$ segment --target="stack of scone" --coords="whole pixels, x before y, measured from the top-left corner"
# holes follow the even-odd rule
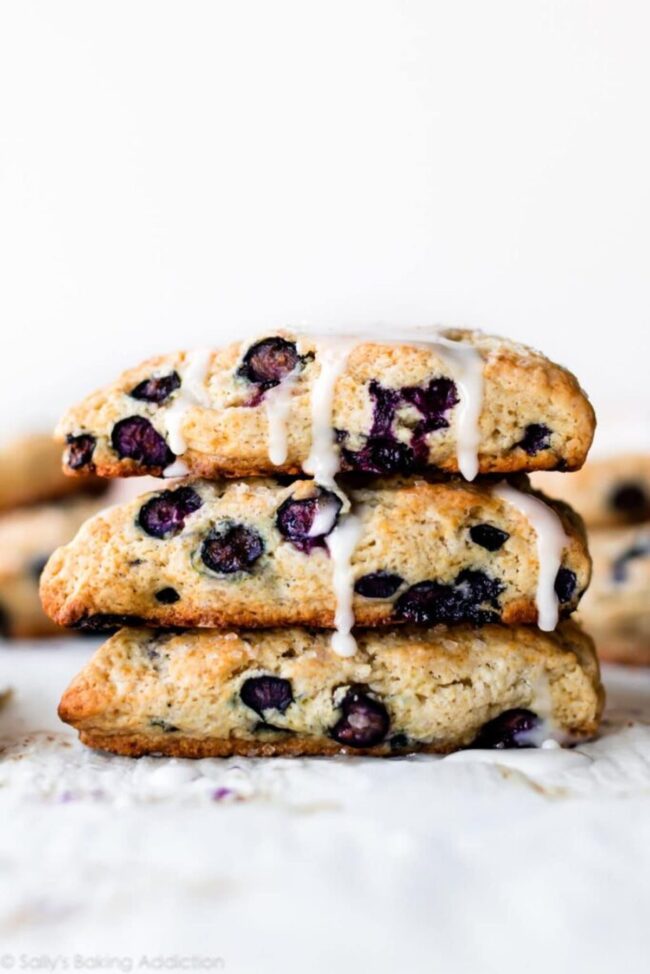
[[[603,698],[593,644],[576,625],[567,620],[589,583],[590,562],[581,521],[567,506],[530,492],[525,471],[580,468],[592,440],[595,416],[573,375],[529,349],[478,333],[453,331],[397,340],[276,334],[225,348],[169,355],[146,362],[70,411],[59,426],[69,472],[113,477],[147,474],[185,479],[94,517],[49,562],[40,587],[44,605],[56,622],[72,627],[124,627],[104,644],[65,693],[59,712],[89,745],[124,754],[215,755],[447,752],[464,746],[521,747],[582,740],[597,731]]]
[[[594,635],[599,655],[607,661],[636,665],[650,665],[650,454],[622,454],[592,461],[580,471],[567,477],[550,474],[538,474],[540,484],[576,506],[584,518],[589,530],[590,547],[593,557],[593,583],[580,608],[581,618]]]
[[[60,449],[48,434],[23,435],[6,443],[0,449],[0,633],[7,638],[26,638],[56,635],[62,631],[44,614],[39,597],[39,576],[50,554],[59,546],[70,540],[84,521],[99,508],[92,496],[104,488],[104,484],[94,478],[74,481],[64,476],[61,470]]]

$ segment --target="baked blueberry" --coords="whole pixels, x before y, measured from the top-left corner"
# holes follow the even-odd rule
[[[292,372],[300,360],[295,343],[280,337],[271,337],[256,343],[247,350],[236,373],[245,378],[250,382],[266,389],[276,386],[288,375]]]
[[[650,556],[650,541],[641,540],[634,544],[622,554],[613,562],[612,569],[613,580],[618,583],[622,583],[626,580],[628,572],[628,565],[630,561]]]
[[[342,716],[330,731],[331,736],[342,745],[357,748],[371,748],[381,743],[387,735],[390,725],[390,719],[384,704],[370,697],[361,686],[351,686],[341,703]]]
[[[576,589],[577,579],[576,574],[568,568],[561,567],[558,572],[555,580],[554,587],[559,600],[561,604],[568,603],[571,599]]]
[[[291,682],[286,679],[269,675],[250,677],[245,680],[240,690],[240,697],[243,703],[263,717],[265,711],[274,710],[284,713],[293,701],[293,696]]]
[[[66,457],[66,462],[69,467],[74,470],[79,469],[90,464],[96,444],[96,438],[89,434],[81,434],[76,436],[69,435],[65,438],[68,445]]]
[[[415,386],[401,388],[401,396],[403,401],[414,406],[423,417],[423,424],[420,433],[448,427],[449,423],[444,414],[459,402],[456,384],[451,378],[441,377],[431,380],[426,387]]]
[[[130,391],[129,396],[137,400],[160,404],[166,400],[173,392],[180,388],[181,382],[179,375],[174,371],[167,375],[154,377],[144,380],[139,383]]]
[[[395,594],[403,582],[402,576],[382,570],[367,574],[359,578],[354,585],[354,589],[356,593],[366,598],[375,599],[386,599]]]
[[[385,436],[392,437],[392,425],[396,411],[400,404],[401,398],[400,391],[382,386],[377,380],[371,380],[368,387],[369,394],[373,402],[373,420],[370,432],[370,437]]]
[[[498,598],[504,587],[498,579],[492,579],[482,571],[465,569],[458,575],[453,585],[447,585],[434,581],[423,581],[411,587],[399,597],[395,605],[395,615],[397,619],[415,624],[430,625],[443,623],[450,624],[469,622],[479,625],[500,621]]]
[[[399,752],[411,747],[412,747],[412,742],[410,742],[406,734],[396,734],[391,737],[389,741],[391,751]]]
[[[218,528],[213,528],[204,540],[201,547],[201,558],[208,568],[219,574],[232,574],[240,572],[248,572],[264,551],[264,546],[261,536],[253,529],[241,524],[233,524],[229,523]]]
[[[158,602],[162,604],[173,604],[180,600],[180,594],[172,587],[165,587],[155,593],[155,597]]]
[[[150,719],[150,725],[159,729],[166,733],[172,733],[180,731],[178,727],[161,718],[154,717]]]
[[[175,457],[162,436],[146,418],[139,416],[132,416],[117,422],[113,428],[111,436],[112,445],[120,458],[129,458],[147,467],[158,468],[163,468],[169,465],[174,461]]]
[[[522,708],[516,708],[504,712],[484,725],[471,746],[472,748],[489,749],[531,748],[537,746],[531,739],[540,722],[539,717],[530,710]]]
[[[472,541],[476,544],[491,552],[499,550],[510,536],[508,532],[486,523],[471,526],[469,533]]]
[[[202,501],[198,493],[190,487],[181,487],[175,490],[166,490],[147,501],[138,513],[137,522],[142,529],[150,536],[162,539],[171,537],[179,533],[184,527],[186,518],[201,507]]]
[[[650,497],[642,485],[634,482],[625,482],[618,485],[610,495],[609,504],[612,509],[628,518],[632,521],[645,519],[650,513]]]
[[[533,456],[542,451],[550,448],[550,439],[552,432],[548,426],[544,424],[529,424],[525,429],[523,438],[516,445],[522,448],[529,456]]]
[[[386,435],[385,437],[370,437],[360,451],[354,452],[344,448],[342,452],[342,456],[345,466],[350,469],[366,473],[380,474],[401,473],[409,473],[416,467],[416,460],[414,451],[406,444]]]
[[[342,504],[340,497],[331,491],[320,489],[314,497],[302,499],[287,498],[279,508],[276,517],[276,525],[281,535],[306,554],[314,547],[323,545],[325,537],[331,533],[337,523]]]
[[[73,628],[88,632],[103,632],[116,629],[123,627],[138,627],[146,625],[146,620],[136,615],[126,614],[102,613],[97,613],[80,619],[74,624]]]

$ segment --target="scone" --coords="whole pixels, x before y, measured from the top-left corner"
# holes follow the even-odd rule
[[[593,582],[581,605],[581,618],[594,637],[600,657],[607,661],[650,666],[650,524],[621,530],[595,530],[590,533],[590,546],[594,560]]]
[[[417,478],[394,478],[360,487],[346,486],[347,496],[324,489],[311,480],[297,480],[283,485],[272,479],[235,482],[190,481],[101,512],[82,528],[72,543],[54,553],[42,575],[41,592],[45,610],[59,625],[98,628],[119,625],[195,627],[302,625],[333,628],[342,590],[349,583],[355,624],[367,626],[406,622],[430,625],[440,623],[536,623],[542,585],[565,616],[575,608],[590,579],[590,562],[581,521],[563,504],[546,505],[539,497],[531,501],[560,528],[560,550],[550,575],[539,570],[537,528],[516,506],[498,495],[502,485],[456,480],[438,482]],[[348,530],[353,519],[356,540],[347,563],[340,561],[340,533]],[[532,494],[507,488],[517,498],[530,499]]]
[[[71,498],[57,503],[38,505],[0,514],[0,625],[3,635],[11,637],[37,637],[61,633],[61,629],[52,622],[43,611],[39,597],[39,579],[43,568],[52,551],[72,538],[84,521],[99,509],[98,502],[83,498]]]
[[[67,495],[102,491],[105,486],[99,479],[91,478],[85,483],[72,480],[64,475],[61,463],[61,449],[50,435],[31,434],[4,443],[0,448],[0,512],[38,502],[53,500]]]
[[[236,477],[305,471],[316,475],[320,454],[329,449],[328,438],[336,437],[337,464],[342,469],[377,474],[408,473],[430,467],[471,478],[477,473],[501,473],[539,469],[576,469],[582,465],[592,440],[595,423],[592,407],[572,374],[531,349],[473,331],[424,332],[411,338],[318,339],[285,331],[215,350],[170,354],[146,361],[71,409],[58,425],[57,436],[66,445],[65,466],[70,474],[97,473],[108,478],[142,473]]]
[[[573,623],[563,623],[553,634],[543,634],[533,628],[488,626],[479,631],[464,627],[424,630],[411,628],[359,631],[357,655],[344,660],[331,651],[328,635],[297,628],[233,633],[199,629],[176,634],[124,629],[103,645],[66,691],[59,707],[60,718],[78,729],[84,744],[125,755],[160,754],[187,757],[242,755],[326,755],[344,752],[379,756],[417,751],[446,753],[465,746],[501,748],[535,746],[550,738],[571,744],[596,732],[604,700],[592,641]]]
[[[565,500],[581,514],[588,526],[597,528],[623,526],[650,521],[650,454],[625,454],[602,459],[590,459],[583,469],[569,475],[548,472],[534,474],[533,483],[551,496]]]

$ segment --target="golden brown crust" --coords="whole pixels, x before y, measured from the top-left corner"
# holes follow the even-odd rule
[[[484,360],[484,394],[480,425],[479,463],[481,473],[510,473],[523,470],[578,469],[584,461],[593,437],[595,421],[592,407],[572,374],[528,348],[474,332],[446,332],[456,341],[472,346]],[[251,342],[238,343],[216,351],[210,356],[204,390],[206,403],[190,405],[181,426],[187,448],[182,457],[191,475],[209,478],[259,476],[271,473],[299,474],[311,448],[311,390],[321,365],[316,341],[284,331],[275,334],[297,343],[305,364],[293,387],[288,425],[288,454],[285,462],[275,466],[268,457],[268,424],[263,395],[237,371]],[[81,476],[93,471],[105,477],[162,474],[161,466],[145,468],[131,459],[120,459],[110,442],[115,423],[133,415],[145,417],[168,440],[167,414],[179,393],[158,405],[135,400],[129,394],[141,381],[175,371],[182,377],[189,364],[189,352],[156,357],[123,374],[116,382],[94,393],[68,412],[56,429],[60,443],[70,435],[92,434],[97,440],[91,463],[69,473]],[[372,426],[372,398],[369,384],[381,380],[389,389],[425,388],[431,379],[450,375],[449,364],[434,350],[407,344],[383,344],[362,340],[353,350],[335,388],[332,426],[342,434],[346,450],[356,453],[365,445]],[[426,434],[427,463],[447,473],[457,472],[456,407],[450,407],[444,425]],[[419,414],[414,406],[401,406],[390,428],[402,444],[410,443]],[[550,428],[550,444],[532,455],[520,446],[528,426],[542,423]]]
[[[291,757],[347,755],[357,757],[388,757],[406,753],[448,754],[455,749],[452,745],[443,743],[412,745],[407,752],[393,750],[388,746],[369,748],[346,748],[332,740],[324,738],[313,739],[297,736],[287,740],[269,743],[232,739],[219,740],[176,737],[152,741],[152,737],[142,734],[122,735],[100,734],[82,731],[79,735],[80,742],[96,750],[102,750],[126,757],[139,757],[150,755],[197,759],[212,757],[244,756],[249,757]]]
[[[563,623],[554,634],[546,634],[524,627],[487,626],[478,631],[464,626],[432,629],[401,628],[381,632],[358,630],[358,651],[352,658],[341,658],[331,651],[328,635],[298,628],[226,633],[209,629],[157,635],[147,630],[123,630],[104,644],[68,688],[59,707],[60,718],[76,728],[85,743],[123,754],[159,753],[187,757],[222,756],[233,754],[332,754],[348,748],[350,753],[377,755],[415,751],[443,753],[471,744],[484,724],[508,710],[525,707],[551,722],[542,732],[573,742],[596,733],[604,699],[592,642],[574,623]],[[385,710],[387,722],[378,737],[357,747],[334,737],[349,689],[357,689]],[[282,706],[252,707],[244,687],[269,677],[284,684],[287,695]]]
[[[335,601],[332,582],[332,561],[324,545],[305,553],[278,531],[277,513],[286,502],[312,498],[319,493],[313,481],[299,480],[287,486],[260,480],[240,483],[195,481],[184,484],[201,498],[201,507],[186,518],[182,531],[167,540],[149,536],[140,525],[141,512],[159,493],[149,494],[97,516],[85,525],[72,543],[54,553],[41,579],[41,595],[46,612],[60,625],[74,626],[99,615],[133,616],[137,624],[167,627],[202,627],[304,625],[329,628],[334,626]],[[363,527],[352,561],[355,581],[382,571],[398,578],[398,588],[384,599],[355,594],[353,606],[357,625],[378,626],[401,620],[402,599],[411,586],[427,581],[454,587],[462,586],[465,572],[479,573],[497,595],[468,606],[466,619],[474,619],[473,611],[481,608],[507,624],[535,623],[538,566],[534,528],[516,509],[492,494],[489,484],[406,479],[379,481],[365,488],[348,488],[348,495]],[[240,524],[260,537],[264,551],[249,571],[220,576],[208,568],[202,556],[205,539],[222,525]],[[564,613],[572,611],[589,582],[590,564],[582,523],[564,504],[555,505],[569,539],[562,565],[576,576],[575,590],[562,607]],[[473,539],[471,528],[487,524],[502,531],[507,538],[498,550],[488,550]],[[163,605],[155,594],[172,588],[178,601]]]

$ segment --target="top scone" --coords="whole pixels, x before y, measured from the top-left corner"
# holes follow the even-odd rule
[[[467,473],[461,458],[473,449],[478,473],[580,468],[592,442],[596,418],[588,399],[571,373],[526,347],[475,332],[446,331],[424,341],[349,340],[344,362],[331,384],[331,428],[335,432],[341,469],[377,474],[404,473],[431,467],[451,473]],[[328,395],[321,396],[332,341],[284,332],[206,352],[180,352],[148,360],[70,410],[58,426],[57,439],[66,443],[65,472],[110,477],[152,474],[241,477],[277,473],[296,474],[309,467],[308,459],[314,445],[312,413],[322,415],[329,406]]]

